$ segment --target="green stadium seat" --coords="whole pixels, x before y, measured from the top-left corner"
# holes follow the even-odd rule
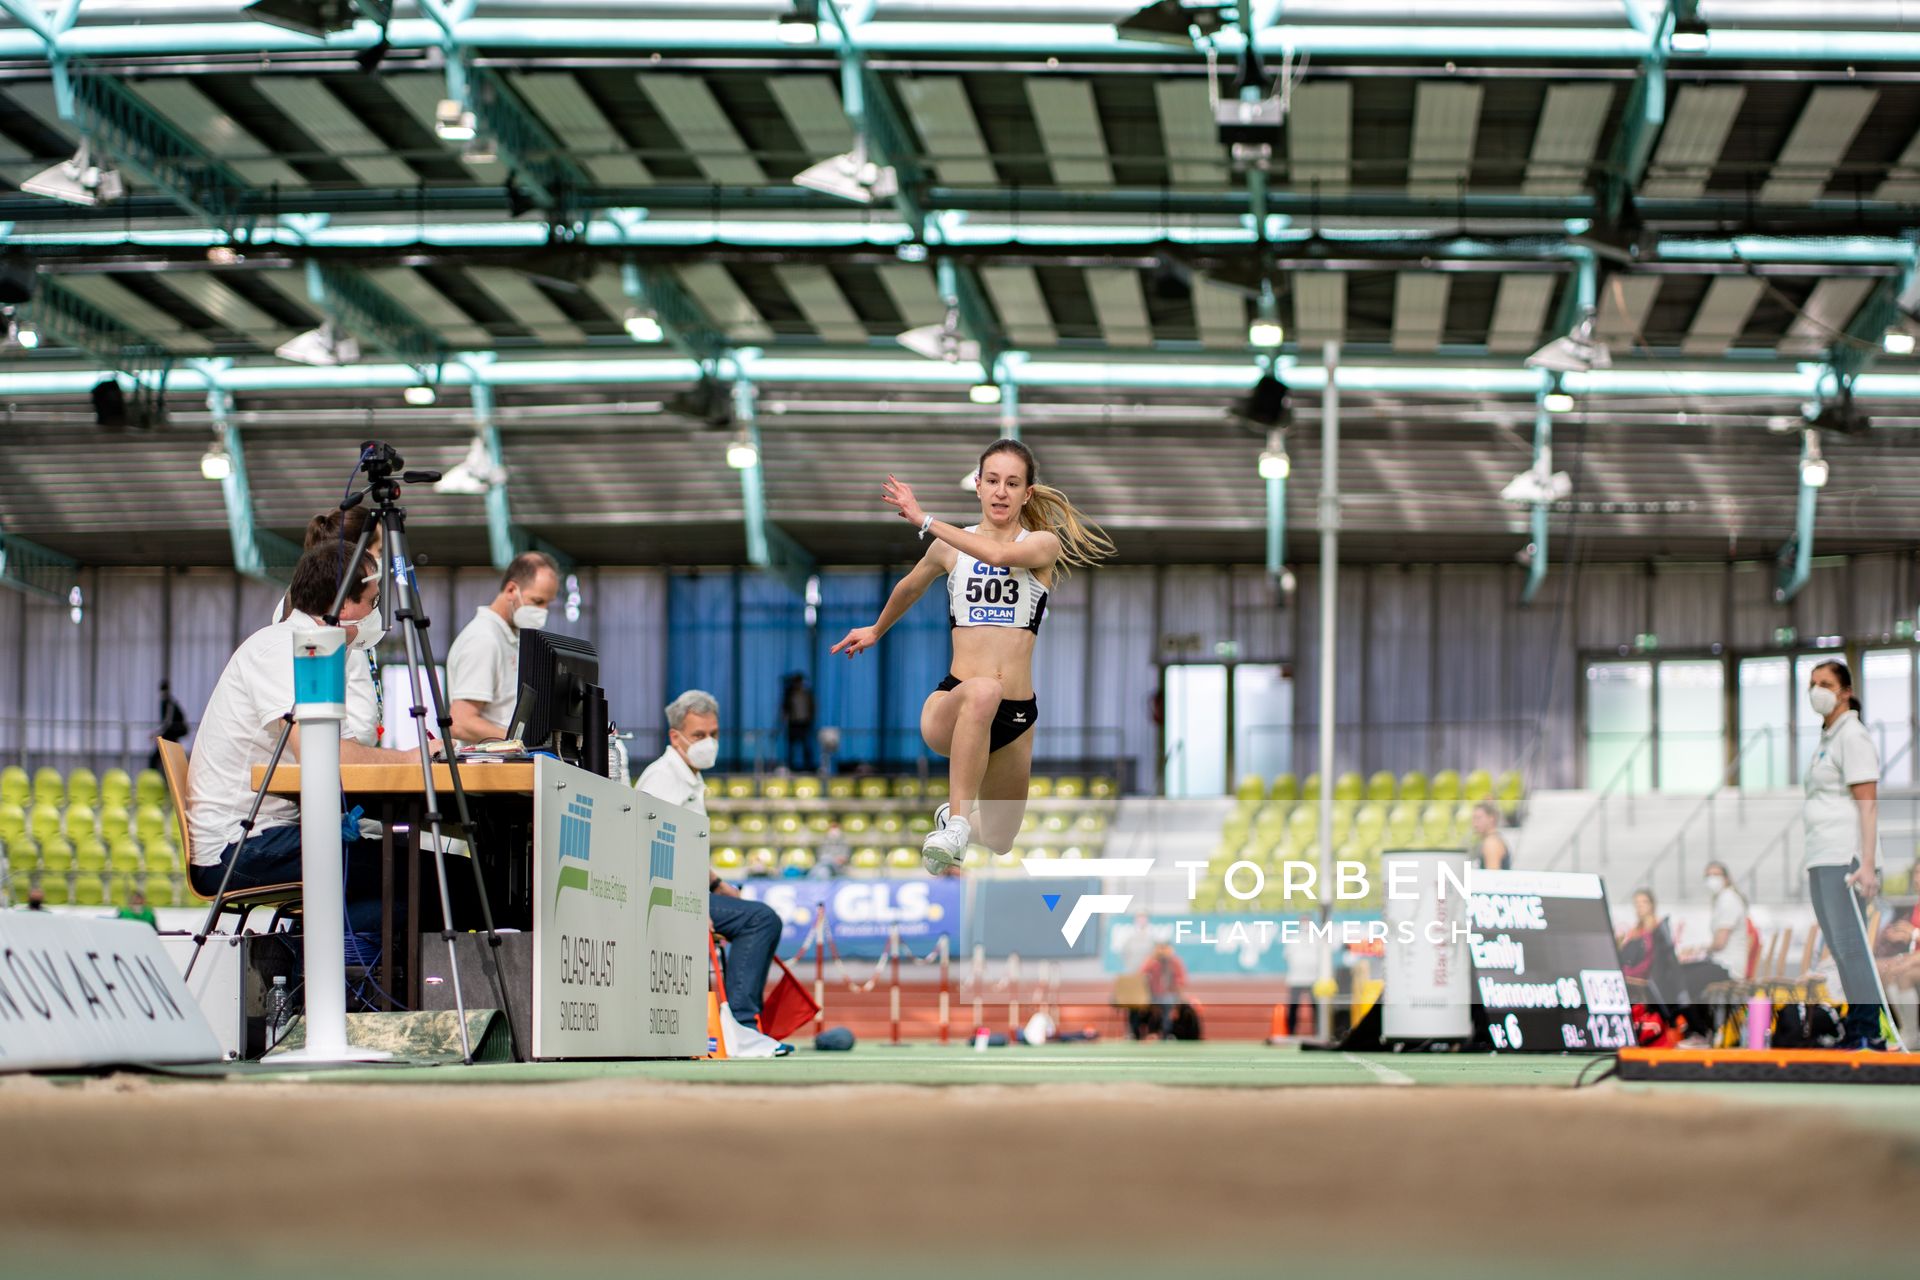
[[[1461,779],[1457,771],[1449,769],[1440,771],[1434,775],[1430,796],[1432,801],[1451,803],[1457,802],[1461,797]]]
[[[910,776],[904,776],[893,779],[891,787],[892,797],[906,799],[919,799],[922,793],[922,785],[919,778]]]
[[[1497,802],[1504,813],[1511,817],[1517,813],[1520,808],[1524,793],[1524,785],[1521,775],[1516,771],[1510,770],[1501,774],[1496,785],[1496,794]]]
[[[889,784],[887,779],[879,777],[863,777],[856,781],[856,795],[863,799],[876,800],[888,798],[889,793]]]
[[[1266,799],[1266,785],[1259,775],[1249,774],[1242,777],[1236,788],[1235,797],[1244,804],[1252,805],[1262,802]]]
[[[822,812],[809,814],[804,817],[804,824],[807,829],[817,835],[825,835],[829,830],[833,821],[831,815]]]
[[[1354,838],[1356,842],[1369,847],[1377,847],[1386,830],[1389,813],[1383,804],[1369,801],[1356,812],[1353,826]]]
[[[1418,844],[1421,825],[1421,813],[1419,805],[1409,800],[1402,800],[1389,809],[1385,840],[1385,848],[1407,848]]]
[[[1359,774],[1351,772],[1339,774],[1335,781],[1334,797],[1337,803],[1350,804],[1358,804],[1364,797],[1365,785]]]
[[[29,826],[26,810],[19,804],[11,801],[0,801],[0,840],[23,840],[27,837]]]
[[[132,831],[131,817],[125,805],[116,805],[103,800],[103,806],[98,812],[99,836],[109,844],[119,839],[131,837]]]
[[[111,768],[100,774],[100,801],[104,808],[116,807],[124,810],[131,808],[133,797],[133,782],[126,770],[119,768]]]
[[[28,814],[28,830],[35,840],[41,842],[60,837],[64,834],[64,821],[62,812],[58,807],[37,801]]]
[[[802,846],[792,846],[782,851],[779,864],[782,871],[794,870],[803,874],[813,868],[816,863],[816,857],[812,849]]]
[[[1466,801],[1473,803],[1492,798],[1493,793],[1493,779],[1491,773],[1484,769],[1476,769],[1465,776],[1462,795]]]
[[[1049,777],[1032,777],[1029,783],[1029,798],[1050,798],[1053,793],[1053,780]]]
[[[43,902],[48,905],[66,905],[70,900],[69,882],[65,873],[43,873],[40,877],[38,883],[43,895]]]
[[[36,805],[46,805],[58,808],[65,804],[66,798],[64,779],[58,771],[49,767],[41,767],[33,773],[33,798]]]
[[[734,879],[744,872],[745,856],[741,848],[730,844],[712,849],[710,865],[714,873],[725,878]]]
[[[948,798],[950,784],[949,779],[943,775],[928,779],[923,789],[923,798],[936,801]]]
[[[1453,843],[1453,805],[1445,801],[1433,800],[1422,810],[1419,835],[1421,842],[1439,848],[1450,847]]]
[[[722,798],[725,793],[725,779],[715,775],[706,775],[702,783],[704,794],[709,798]]]
[[[107,903],[107,889],[101,877],[93,874],[82,874],[75,877],[72,899],[73,905],[88,906],[98,906]]]
[[[136,777],[134,787],[134,799],[137,805],[148,805],[163,806],[167,803],[168,795],[165,780],[159,771],[154,769],[144,769]]]
[[[1055,811],[1042,815],[1041,826],[1047,833],[1063,833],[1069,830],[1071,826],[1071,814]]]
[[[75,868],[79,871],[96,874],[105,870],[108,864],[108,848],[97,836],[86,836],[72,841]]]
[[[726,777],[724,784],[724,795],[730,799],[752,799],[755,793],[754,782],[750,776],[736,776]]]
[[[773,821],[773,830],[783,836],[796,836],[804,830],[804,824],[799,814],[789,813],[784,813],[776,816]]]
[[[1079,799],[1085,796],[1087,788],[1086,779],[1075,776],[1065,776],[1055,779],[1054,792],[1056,798],[1071,799]]]
[[[774,800],[783,800],[791,797],[791,783],[789,779],[777,776],[770,776],[761,783],[760,793],[763,798]]]
[[[1310,847],[1317,839],[1319,826],[1317,808],[1302,803],[1292,811],[1287,822],[1285,834],[1285,846],[1292,851],[1297,851]]]
[[[747,835],[761,835],[769,829],[769,819],[766,813],[755,811],[750,811],[738,815],[735,826],[738,831]]]
[[[169,868],[173,861],[171,847],[163,843],[150,845],[145,853],[130,837],[111,843],[108,847],[108,865],[118,872],[130,872],[150,865],[155,871]]]
[[[1074,826],[1075,831],[1081,833],[1104,833],[1108,827],[1108,818],[1106,814],[1099,812],[1084,812],[1075,817]]]
[[[143,889],[150,907],[170,907],[178,904],[178,894],[172,876],[150,873],[144,878]]]
[[[1300,795],[1300,786],[1296,775],[1290,772],[1277,775],[1273,780],[1268,796],[1273,802],[1291,805],[1299,801]]]
[[[1031,833],[1040,829],[1040,820],[1039,815],[1029,810],[1023,814],[1020,829],[1021,833]]]
[[[885,867],[885,856],[882,850],[873,846],[862,846],[853,851],[849,860],[850,873],[858,875],[876,875]]]
[[[1463,840],[1472,829],[1472,816],[1476,808],[1476,803],[1468,800],[1462,800],[1454,809],[1453,817],[1454,831]]]
[[[134,834],[143,846],[170,840],[168,815],[158,805],[142,804],[136,811],[134,817]]]
[[[1118,795],[1117,783],[1111,778],[1097,776],[1089,780],[1088,789],[1088,797],[1099,799],[1111,799]]]
[[[961,866],[965,869],[970,871],[979,870],[992,864],[992,855],[982,846],[971,843],[963,853]]]
[[[823,788],[819,777],[804,776],[793,779],[792,788],[792,794],[797,799],[816,799],[821,796]]]
[[[68,774],[66,782],[68,805],[97,806],[99,799],[99,782],[91,769],[81,767],[75,769]]]
[[[731,832],[735,826],[733,818],[730,814],[716,812],[708,815],[708,824],[710,835],[717,837]]]
[[[31,799],[31,787],[29,777],[24,769],[16,765],[10,765],[0,770],[0,804],[9,804],[25,810]]]
[[[65,811],[64,820],[64,834],[71,840],[77,842],[83,839],[97,838],[99,834],[98,818],[95,811],[89,804],[71,803]]]
[[[747,872],[751,875],[769,876],[777,869],[778,856],[775,850],[769,846],[762,845],[748,848],[745,855]]]
[[[898,871],[908,871],[922,869],[920,850],[906,845],[897,845],[890,848],[886,855],[886,865],[889,870]]]
[[[917,837],[922,837],[931,833],[934,828],[933,818],[930,814],[922,812],[910,815],[907,819],[905,826],[906,831]]]
[[[1382,770],[1372,774],[1368,780],[1365,797],[1368,801],[1382,805],[1390,805],[1396,799],[1396,779],[1392,773]]]
[[[856,796],[854,780],[849,777],[833,777],[827,780],[826,793],[828,797],[836,799],[848,799]]]
[[[906,822],[900,814],[893,812],[886,812],[875,816],[873,830],[878,834],[896,838],[906,830]]]
[[[1429,797],[1430,785],[1428,775],[1420,771],[1409,771],[1401,776],[1399,791],[1399,800],[1414,804],[1423,804]]]
[[[1085,851],[1080,845],[1069,845],[1061,849],[1059,857],[1066,860],[1081,860],[1087,856]]]
[[[1301,789],[1300,798],[1302,803],[1317,806],[1321,791],[1321,780],[1318,772],[1308,775]]]
[[[844,833],[849,836],[857,836],[864,835],[870,831],[873,825],[869,816],[865,813],[855,812],[846,814],[842,817],[841,824]]]
[[[41,867],[45,870],[64,874],[72,868],[74,860],[74,853],[71,845],[62,837],[56,835],[49,839],[38,841]]]

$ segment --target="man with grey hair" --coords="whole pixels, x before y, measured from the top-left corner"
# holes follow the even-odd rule
[[[766,904],[741,897],[737,889],[710,873],[709,913],[712,929],[730,943],[725,973],[727,1003],[737,1022],[755,1029],[774,952],[783,928],[779,914]],[[661,800],[705,814],[705,790],[701,774],[718,760],[718,701],[706,691],[688,689],[665,708],[670,740],[667,749],[640,774],[635,789]]]

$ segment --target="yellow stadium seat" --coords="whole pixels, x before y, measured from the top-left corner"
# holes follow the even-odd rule
[[[753,778],[747,776],[732,776],[726,778],[723,785],[726,798],[733,799],[752,799],[755,793]]]
[[[1517,813],[1520,808],[1524,793],[1523,779],[1517,771],[1510,770],[1501,774],[1496,785],[1496,796],[1498,804],[1504,813],[1511,816]]]
[[[1050,798],[1053,793],[1053,780],[1049,777],[1032,777],[1029,783],[1029,798]]]
[[[1074,799],[1084,798],[1087,790],[1087,783],[1085,779],[1077,776],[1066,776],[1055,779],[1054,790],[1055,798]]]
[[[1088,797],[1100,799],[1111,799],[1118,794],[1117,784],[1112,778],[1096,776],[1089,781],[1088,788]]]
[[[70,772],[66,778],[67,800],[69,805],[83,805],[90,808],[96,806],[99,800],[99,785],[96,776],[91,769],[80,767]]]
[[[1256,804],[1266,799],[1266,787],[1262,778],[1255,774],[1249,774],[1242,777],[1236,789],[1236,798],[1244,804]]]
[[[1465,776],[1462,795],[1466,801],[1474,803],[1491,798],[1493,794],[1493,779],[1491,773],[1484,769],[1476,769]]]
[[[744,835],[762,835],[769,829],[769,816],[762,812],[750,811],[738,815],[735,828]]]
[[[0,840],[12,841],[25,839],[29,830],[28,819],[25,809],[19,804],[8,801],[0,801]]]
[[[1433,801],[1452,803],[1461,799],[1461,779],[1457,771],[1449,769],[1440,771],[1434,775],[1430,796]]]
[[[889,793],[889,784],[887,779],[879,777],[866,777],[858,779],[855,792],[862,799],[885,799]]]
[[[65,905],[71,900],[67,875],[63,873],[43,873],[38,882],[43,894],[43,901],[48,905]]]
[[[149,845],[144,857],[143,850],[130,837],[114,842],[108,846],[108,865],[117,872],[130,872],[149,865],[155,871],[168,869],[173,863],[171,846],[159,841]]]
[[[855,787],[854,780],[849,777],[833,777],[828,779],[826,793],[828,797],[836,799],[846,799],[855,797]]]
[[[823,788],[819,778],[812,776],[802,776],[794,779],[792,783],[792,795],[797,799],[816,799],[821,796]]]
[[[936,801],[947,798],[950,790],[950,780],[944,775],[928,778],[923,790],[923,798]]]
[[[98,816],[99,836],[109,844],[119,839],[130,838],[132,831],[131,817],[124,805],[115,805],[103,800],[103,806],[99,811]]]
[[[915,836],[922,837],[931,833],[934,828],[933,818],[929,813],[919,812],[911,815],[906,819],[905,830]]]
[[[831,815],[822,812],[809,814],[805,818],[805,827],[819,836],[827,833],[833,822]]]
[[[164,806],[169,798],[165,780],[157,769],[142,769],[135,780],[134,799],[138,805],[149,805]]]
[[[1335,783],[1334,797],[1337,803],[1358,804],[1364,797],[1364,782],[1358,773],[1346,772],[1337,777]]]
[[[858,875],[875,875],[885,866],[885,856],[880,848],[869,846],[864,846],[854,850],[849,859],[849,866],[852,873]]]
[[[36,841],[43,842],[63,836],[63,812],[57,807],[37,802],[28,814],[28,825],[29,831]]]
[[[1272,801],[1289,805],[1298,802],[1300,789],[1298,780],[1295,774],[1288,772],[1277,775],[1273,780],[1269,795]]]
[[[1437,847],[1450,847],[1453,843],[1453,806],[1449,803],[1437,800],[1429,803],[1422,812],[1419,835],[1422,842]]]
[[[126,809],[130,808],[133,800],[133,782],[126,770],[118,768],[111,768],[100,774],[100,800],[103,807]]]
[[[1365,798],[1369,801],[1382,805],[1389,805],[1396,799],[1396,779],[1392,773],[1383,770],[1374,772],[1368,779]]]
[[[64,834],[71,840],[77,842],[83,839],[94,838],[99,835],[99,825],[95,810],[89,805],[76,803],[68,805],[64,817]]]
[[[890,870],[904,871],[921,869],[921,852],[916,848],[905,845],[896,845],[889,849],[886,856],[886,865]]]
[[[1321,782],[1320,775],[1316,772],[1308,776],[1301,788],[1300,798],[1303,803],[1317,805],[1321,791]]]
[[[725,779],[717,775],[705,775],[702,783],[704,794],[709,798],[722,798],[725,794]]]
[[[143,891],[150,907],[171,907],[178,903],[178,895],[171,875],[149,873],[143,881]]]
[[[903,776],[894,779],[891,788],[891,793],[895,798],[916,799],[922,795],[922,785],[920,779],[910,776]]]
[[[1418,805],[1424,803],[1429,797],[1429,780],[1427,775],[1420,771],[1410,771],[1402,775],[1399,790],[1399,797],[1401,801]]]
[[[41,767],[33,774],[33,797],[36,805],[47,805],[57,808],[63,806],[66,800],[64,779],[58,771],[49,767]]]
[[[887,812],[875,816],[873,830],[879,834],[891,837],[896,837],[907,828],[905,822],[900,814],[893,812]]]
[[[730,814],[719,812],[708,814],[708,826],[710,835],[718,837],[734,830],[735,824],[734,819]]]
[[[800,873],[804,873],[812,869],[816,863],[815,854],[811,849],[803,846],[795,846],[785,849],[781,855],[779,865],[783,871],[794,870]]]
[[[868,815],[864,813],[849,813],[843,816],[841,824],[844,833],[850,836],[865,835],[872,827],[872,823]]]
[[[1421,824],[1420,807],[1412,801],[1402,800],[1389,810],[1385,838],[1385,848],[1409,848],[1419,843]]]
[[[745,869],[745,854],[739,847],[728,845],[712,849],[710,864],[714,873],[729,879],[737,878]]]
[[[772,847],[762,845],[749,848],[745,853],[747,870],[750,875],[768,876],[773,874],[777,865],[777,853]]]
[[[0,770],[0,804],[9,804],[25,809],[31,798],[31,785],[28,775],[24,769],[16,765],[10,765]]]
[[[73,840],[74,866],[82,872],[97,873],[102,872],[108,865],[108,849],[97,836],[88,836]]]
[[[91,874],[81,874],[75,878],[72,901],[75,905],[86,906],[102,906],[107,900],[106,886],[100,876]]]
[[[788,779],[777,776],[771,776],[762,781],[760,794],[765,798],[777,800],[788,799],[791,795],[791,783]]]
[[[793,813],[784,813],[777,816],[773,821],[773,830],[782,836],[795,836],[804,830],[804,825],[800,816]]]

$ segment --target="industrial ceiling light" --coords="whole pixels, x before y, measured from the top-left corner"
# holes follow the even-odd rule
[[[451,142],[468,142],[477,137],[477,121],[474,113],[455,97],[438,101],[435,114],[435,133],[440,140]]]
[[[1528,506],[1564,501],[1571,497],[1572,487],[1570,476],[1564,471],[1556,472],[1550,471],[1550,460],[1543,459],[1540,465],[1516,475],[1501,492],[1501,500],[1511,504]]]
[[[479,496],[507,482],[508,474],[504,467],[496,463],[483,435],[477,432],[470,442],[468,451],[461,461],[445,472],[432,486],[436,493]]]
[[[329,367],[354,363],[360,358],[360,350],[356,341],[349,336],[337,333],[329,323],[297,335],[276,349],[274,354],[281,359],[317,367]]]
[[[1196,32],[1209,37],[1224,26],[1224,13],[1216,8],[1187,9],[1177,0],[1155,0],[1114,25],[1116,33],[1122,39],[1164,45],[1177,48],[1192,48]]]
[[[498,163],[498,154],[492,140],[482,135],[475,137],[464,145],[461,152],[461,158],[465,163],[473,165],[482,165]]]
[[[42,338],[31,322],[13,321],[12,336],[14,342],[24,350],[33,350],[39,347]]]
[[[217,433],[214,440],[200,460],[200,470],[204,479],[211,481],[224,481],[230,477],[233,470],[232,459],[223,441]]]
[[[732,398],[725,386],[710,376],[702,376],[692,388],[669,396],[662,402],[662,411],[677,417],[689,419],[718,427],[729,425],[733,419]]]
[[[870,204],[893,197],[899,191],[897,173],[891,166],[883,166],[869,159],[865,138],[857,138],[851,152],[834,156],[810,166],[793,177],[796,185],[860,204]]]
[[[1260,453],[1258,464],[1258,472],[1261,478],[1269,480],[1286,480],[1291,474],[1291,461],[1286,446],[1284,432],[1278,429],[1269,430],[1267,448]]]
[[[406,405],[417,407],[429,407],[437,401],[437,392],[431,383],[422,382],[405,388],[403,396]]]
[[[655,343],[662,341],[664,337],[663,327],[655,315],[650,311],[637,308],[629,308],[626,312],[623,321],[623,325],[628,335],[634,342]]]
[[[1901,356],[1910,355],[1915,351],[1916,339],[1912,333],[1900,328],[1889,328],[1883,338],[1883,349],[1887,354]]]
[[[781,43],[794,46],[803,46],[817,44],[819,37],[819,17],[817,3],[813,0],[798,0],[789,10],[776,18],[776,36]]]
[[[969,398],[972,403],[980,405],[994,405],[1002,402],[1002,391],[999,385],[991,381],[985,381],[971,386],[969,390]]]
[[[1574,397],[1562,391],[1555,391],[1544,395],[1541,402],[1543,408],[1550,413],[1564,413],[1571,412],[1575,406]]]
[[[21,189],[30,193],[81,206],[93,206],[118,200],[125,192],[124,183],[117,171],[92,162],[88,143],[83,142],[73,158],[58,163],[21,182]]]
[[[1709,45],[1709,31],[1707,25],[1696,11],[1677,16],[1670,40],[1670,47],[1675,53],[1695,54],[1705,52]]]
[[[726,452],[726,462],[729,467],[736,470],[745,470],[756,466],[759,460],[758,451],[749,434],[744,429],[729,442]]]
[[[1833,432],[1842,435],[1863,435],[1871,430],[1871,420],[1858,412],[1849,386],[1843,386],[1837,395],[1828,400],[1811,402],[1803,406],[1802,413],[1805,426]]]
[[[1829,465],[1823,456],[1819,436],[1817,430],[1809,429],[1803,435],[1805,451],[1800,463],[1800,482],[1808,488],[1819,489],[1826,487],[1830,473]]]
[[[285,29],[323,39],[331,33],[349,30],[354,24],[356,16],[351,0],[255,0],[242,10],[248,18]]]
[[[1610,367],[1611,357],[1606,345],[1594,337],[1594,315],[1589,310],[1575,325],[1569,334],[1553,339],[1529,356],[1525,363],[1529,367],[1560,373],[1588,372],[1593,369]]]
[[[1261,377],[1248,395],[1233,406],[1234,416],[1254,425],[1271,430],[1286,426],[1291,420],[1292,414],[1290,389],[1275,375],[1268,373]]]
[[[1280,346],[1284,337],[1284,331],[1280,323],[1275,319],[1263,317],[1253,321],[1249,326],[1248,335],[1250,344],[1257,348],[1269,349]]]
[[[901,345],[925,358],[951,364],[963,362],[978,362],[980,358],[980,344],[959,335],[960,322],[957,309],[949,309],[945,320],[939,324],[922,326],[902,332],[896,339]]]

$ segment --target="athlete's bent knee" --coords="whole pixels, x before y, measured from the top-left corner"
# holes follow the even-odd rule
[[[963,706],[969,711],[990,716],[997,712],[1003,696],[1003,686],[999,680],[989,677],[982,677],[963,681],[957,690],[962,694]]]

